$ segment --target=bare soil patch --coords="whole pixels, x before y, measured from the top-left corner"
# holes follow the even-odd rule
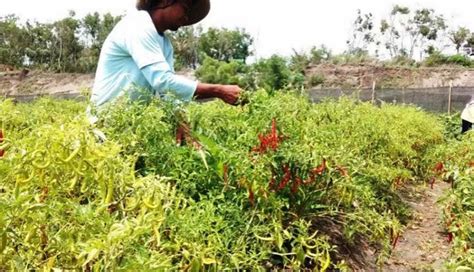
[[[0,73],[0,96],[10,96],[40,94],[73,93],[79,93],[85,89],[92,88],[94,78],[94,74],[81,74],[59,73],[54,73],[38,71],[30,71],[25,75],[20,71],[4,71]]]
[[[450,185],[443,182],[439,182],[432,188],[418,192],[414,191],[404,199],[413,209],[413,218],[401,236],[397,245],[392,253],[392,256],[384,268],[384,271],[442,271],[444,262],[449,257],[450,245],[447,240],[447,236],[443,227],[441,215],[442,208],[437,202],[445,191],[449,189]]]
[[[396,67],[364,64],[360,65],[344,65],[323,64],[310,67],[307,71],[307,76],[311,77],[316,75],[324,77],[324,87],[361,88],[371,88],[374,81],[376,82],[378,88],[432,88],[449,86],[452,80],[454,86],[464,86],[469,87],[474,86],[474,69],[470,69],[459,67],[441,67],[431,68],[423,67],[419,68],[401,67]]]

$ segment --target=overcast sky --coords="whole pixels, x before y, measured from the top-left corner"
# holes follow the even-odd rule
[[[340,53],[346,48],[346,41],[349,37],[351,32],[351,25],[356,16],[357,9],[361,9],[364,13],[371,12],[375,15],[376,21],[387,16],[394,4],[398,4],[416,8],[424,7],[433,8],[447,18],[450,26],[466,26],[474,31],[474,21],[473,17],[474,5],[474,0],[400,0],[396,1],[388,0],[331,0],[327,1],[309,0],[211,0],[212,6],[210,15],[201,22],[206,27],[210,26],[231,28],[244,27],[255,39],[254,49],[257,57],[265,57],[275,53],[286,55],[291,54],[292,50],[306,50],[315,45],[325,44],[335,52]],[[13,13],[17,14],[22,19],[35,19],[42,22],[52,21],[67,16],[69,10],[75,10],[79,16],[96,11],[103,13],[108,12],[118,15],[134,9],[135,0],[68,0],[64,1],[56,0],[16,0],[12,1],[0,0],[0,16]]]

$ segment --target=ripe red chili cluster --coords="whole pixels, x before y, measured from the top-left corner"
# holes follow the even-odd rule
[[[250,188],[248,189],[249,195],[249,200],[252,207],[256,206],[255,205],[255,195],[252,189]]]
[[[3,141],[4,137],[3,132],[0,128],[0,144],[2,144],[4,140]],[[4,150],[2,149],[0,149],[0,158],[4,156]]]
[[[283,176],[277,186],[275,171],[272,170],[272,176],[269,185],[270,189],[275,191],[279,191],[284,189],[291,181],[291,191],[294,195],[298,192],[298,188],[302,185],[308,185],[314,182],[317,176],[322,175],[327,168],[326,161],[327,160],[323,159],[322,163],[318,166],[314,168],[308,173],[308,177],[305,179],[293,173],[292,172],[289,164],[284,164],[282,167]]]
[[[442,174],[444,171],[444,166],[443,162],[439,162],[435,165],[434,169],[433,169],[436,174]]]
[[[270,149],[274,150],[273,151],[277,150],[278,147],[280,143],[283,139],[283,135],[278,135],[277,130],[277,126],[276,121],[274,118],[272,121],[272,125],[271,132],[266,135],[262,134],[259,134],[258,137],[260,141],[260,145],[254,148],[253,149],[252,151],[262,154],[266,152]]]
[[[433,171],[438,177],[442,175],[442,174],[446,172],[443,162],[438,162],[433,169]],[[430,178],[429,183],[432,190],[436,181],[436,177],[434,176]]]

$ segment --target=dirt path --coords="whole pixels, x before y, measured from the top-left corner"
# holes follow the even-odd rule
[[[442,182],[438,182],[433,189],[429,188],[425,191],[414,194],[407,202],[414,210],[413,219],[409,224],[401,237],[397,246],[392,254],[392,257],[384,268],[384,271],[442,271],[444,262],[448,257],[450,248],[444,232],[441,215],[442,211],[442,207],[436,203],[437,201],[449,187],[449,184]]]

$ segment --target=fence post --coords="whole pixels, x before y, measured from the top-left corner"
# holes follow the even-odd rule
[[[375,94],[376,82],[374,79],[372,87],[372,97],[371,101],[373,105],[375,102]]]
[[[453,82],[451,79],[449,87],[448,104],[448,115],[451,115],[452,105],[452,94],[453,86]]]
[[[402,89],[402,104],[406,104],[406,103],[405,100],[406,102],[405,95],[405,86],[403,86]]]

